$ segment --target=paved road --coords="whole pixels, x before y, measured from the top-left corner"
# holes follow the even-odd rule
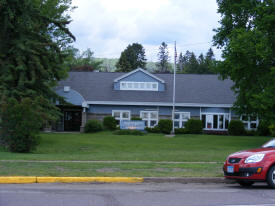
[[[181,206],[185,205],[190,206],[244,206],[248,205],[259,206],[275,206],[275,190],[270,189],[262,184],[249,189],[244,189],[235,184],[190,184],[168,183],[151,183],[129,184],[94,184],[40,184],[18,185],[0,185],[0,206]]]

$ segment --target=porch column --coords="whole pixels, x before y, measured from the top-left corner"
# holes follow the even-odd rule
[[[84,106],[82,113],[82,117],[80,131],[82,133],[84,133],[84,129],[87,119],[87,114],[86,109]]]

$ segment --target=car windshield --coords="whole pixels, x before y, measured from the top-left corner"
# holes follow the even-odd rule
[[[266,143],[261,147],[263,148],[275,148],[275,139],[272,140]]]

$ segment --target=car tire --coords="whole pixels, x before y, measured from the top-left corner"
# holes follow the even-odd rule
[[[275,188],[275,165],[273,165],[269,170],[267,174],[267,182],[270,187]]]
[[[252,181],[245,181],[241,180],[237,182],[243,187],[250,187],[255,183]]]

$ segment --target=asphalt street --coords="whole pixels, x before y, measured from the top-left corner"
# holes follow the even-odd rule
[[[264,184],[259,184],[251,188],[242,188],[235,184],[191,184],[171,183],[150,183],[128,184],[117,183],[107,184],[85,183],[87,184],[61,184],[55,183],[53,184],[4,184],[0,185],[0,206],[181,206],[185,205],[190,206],[253,206],[275,206],[275,190],[269,188]]]

